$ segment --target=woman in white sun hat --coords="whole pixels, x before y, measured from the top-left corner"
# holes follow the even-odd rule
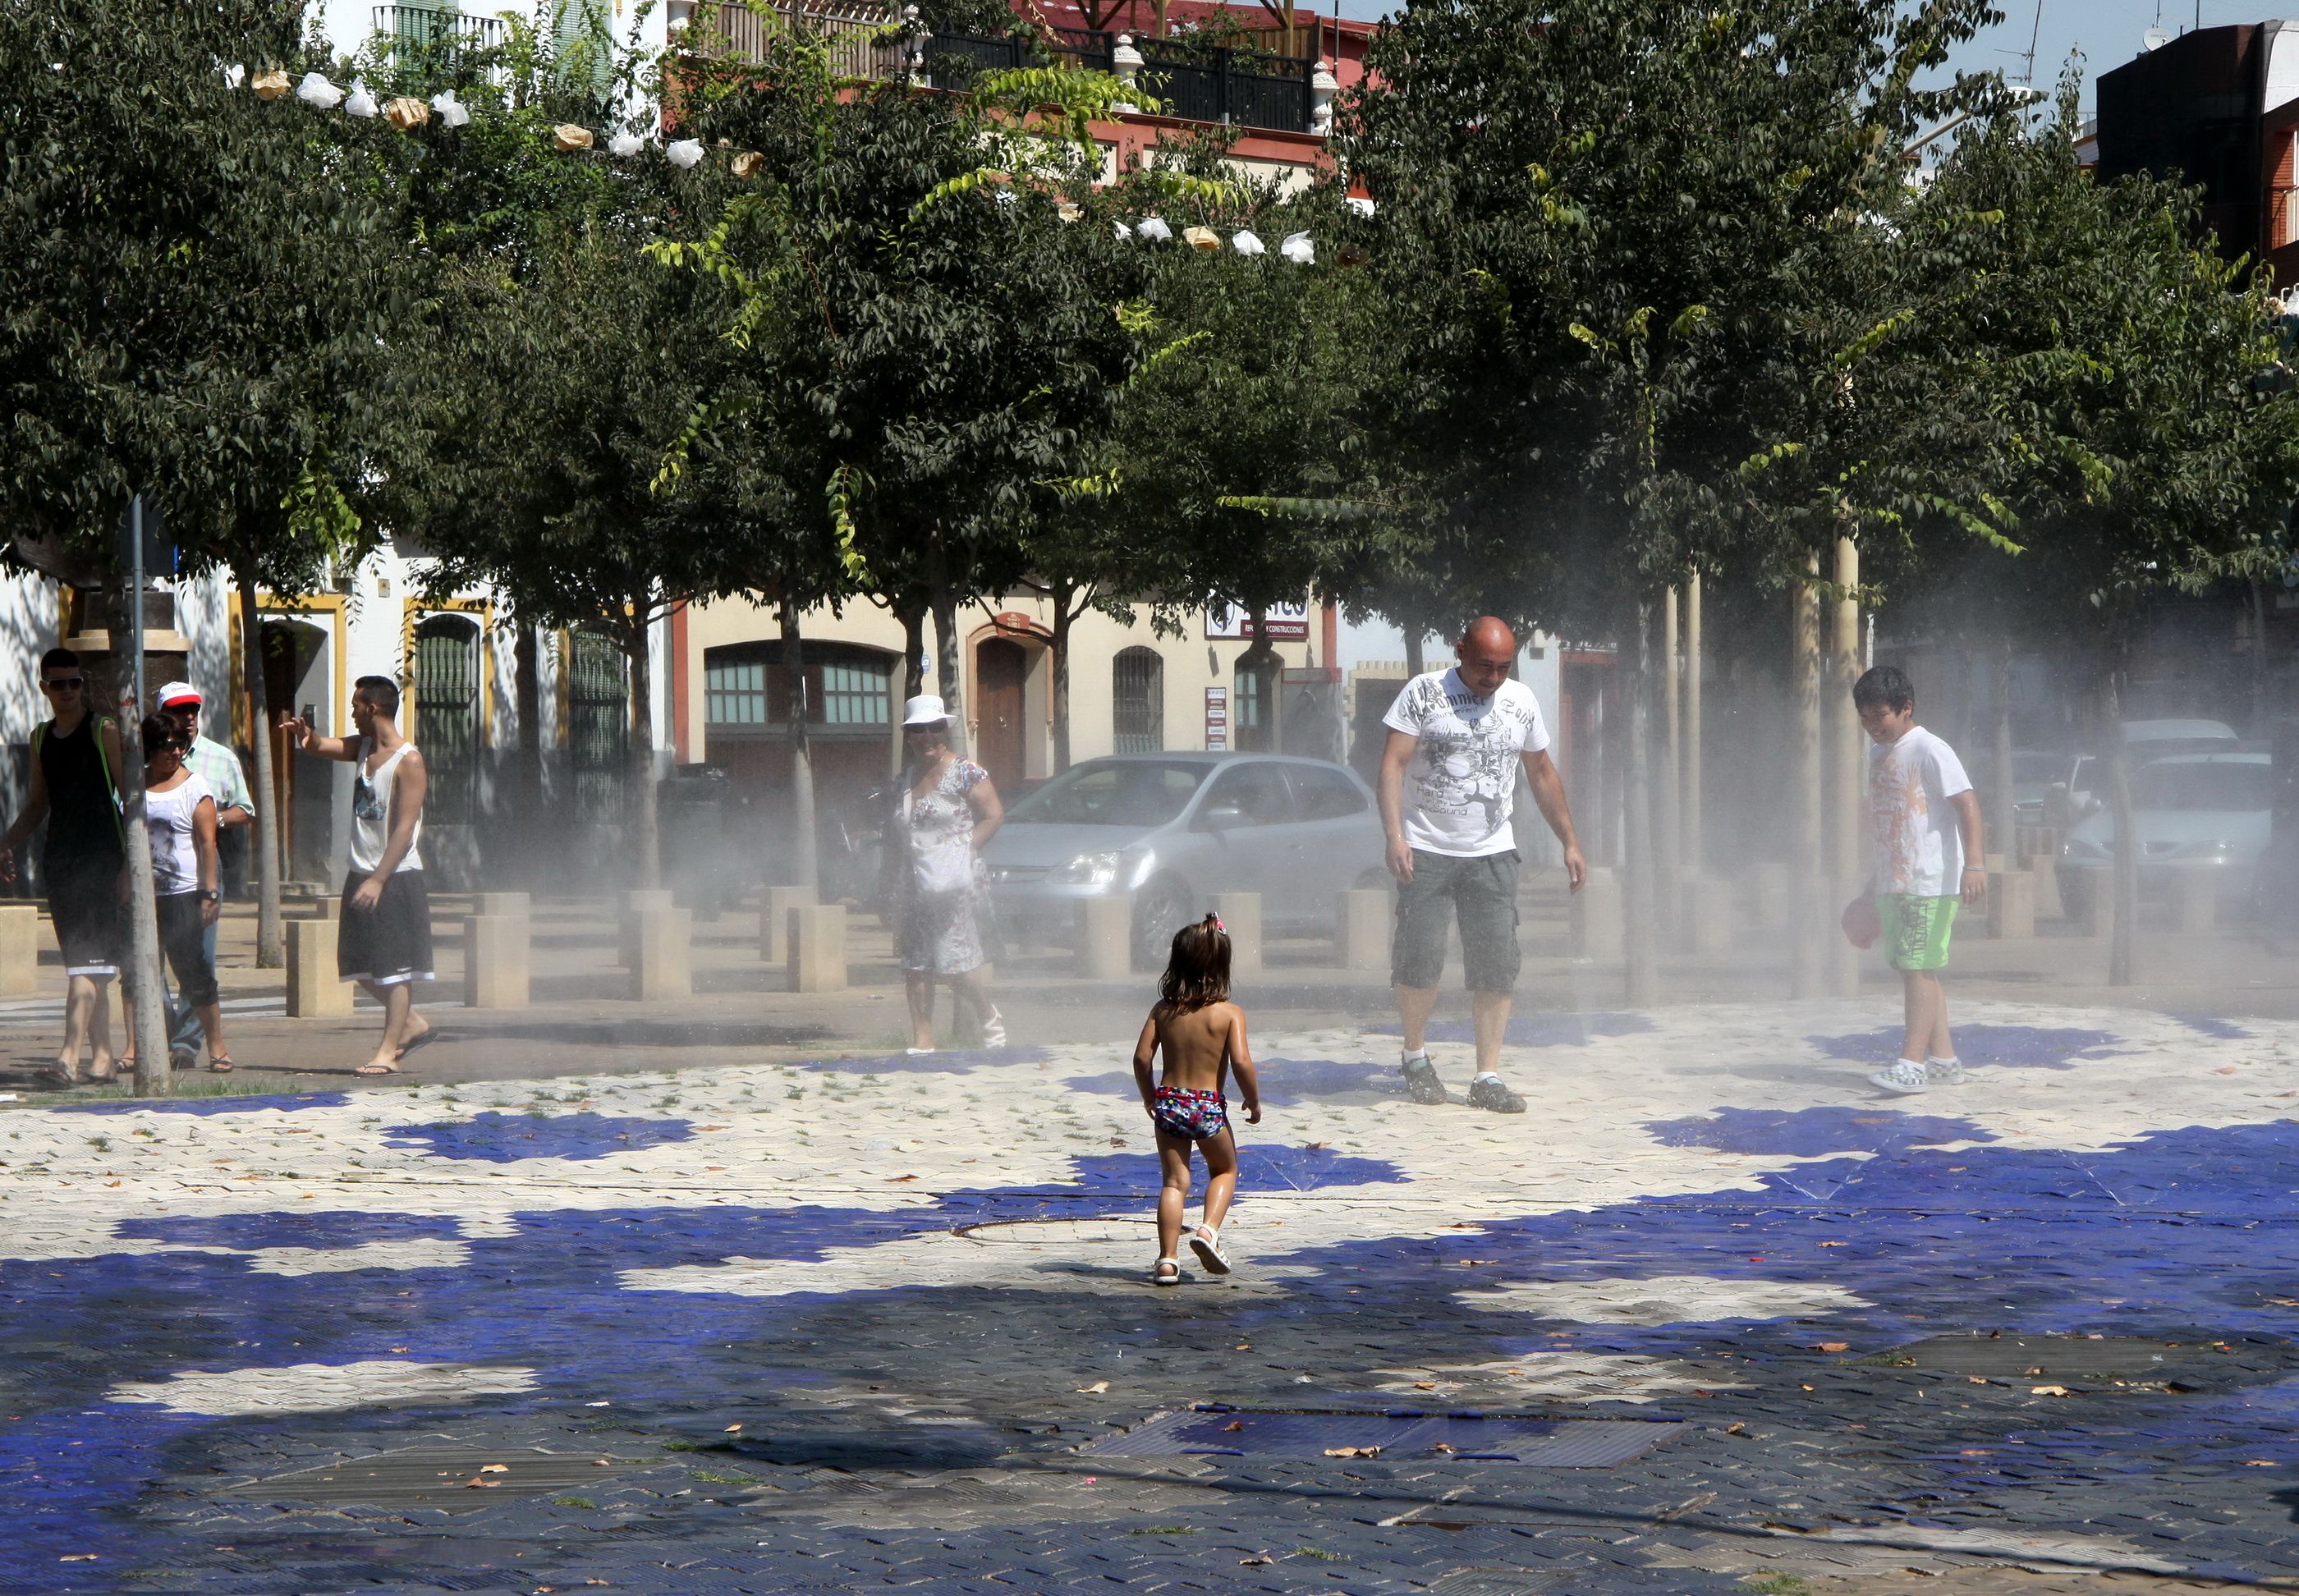
[[[898,954],[905,977],[914,1054],[934,1052],[933,1021],[936,980],[947,982],[975,1012],[986,1047],[1004,1047],[1007,1038],[1002,1017],[990,1001],[979,971],[987,960],[984,934],[988,919],[986,876],[977,855],[1004,819],[1002,803],[986,770],[950,748],[946,707],[939,695],[921,695],[907,700],[902,726],[910,762],[892,829],[896,845],[888,855],[896,913]]]

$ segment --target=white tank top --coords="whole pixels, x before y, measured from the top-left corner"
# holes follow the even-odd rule
[[[193,841],[193,817],[199,802],[213,795],[202,777],[192,776],[170,791],[145,793],[146,816],[154,870],[154,892],[157,896],[173,896],[199,891],[196,852]]]
[[[352,870],[372,874],[381,859],[389,839],[391,805],[397,768],[414,745],[406,742],[369,772],[368,761],[373,750],[372,739],[361,739],[355,769],[349,860]],[[398,863],[395,873],[422,869],[420,855],[421,818],[418,815],[409,851]]]

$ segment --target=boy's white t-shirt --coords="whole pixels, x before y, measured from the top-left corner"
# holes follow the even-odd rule
[[[1545,751],[1550,742],[1534,694],[1523,682],[1507,678],[1490,698],[1479,699],[1468,690],[1456,669],[1418,676],[1407,685],[1383,719],[1384,726],[1419,739],[1401,803],[1402,827],[1408,845],[1417,851],[1466,859],[1508,852],[1515,846],[1511,816],[1521,754]]]
[[[1870,885],[1874,893],[1942,898],[1958,894],[1965,861],[1958,813],[1949,799],[1973,787],[1957,755],[1943,739],[1915,726],[1890,746],[1872,744],[1868,757]]]

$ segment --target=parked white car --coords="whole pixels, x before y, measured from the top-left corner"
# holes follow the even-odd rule
[[[2164,719],[2124,721],[2122,727],[2132,769],[2162,759],[2187,754],[2231,753],[2240,746],[2236,732],[2225,723],[2208,719]],[[2051,782],[2043,803],[2043,818],[2064,829],[2071,828],[2104,804],[2106,765],[2104,752],[2079,752],[2062,755],[2062,769]]]
[[[2222,903],[2250,905],[2270,832],[2274,770],[2270,754],[2260,752],[2181,754],[2151,762],[2132,774],[2133,822],[2138,846],[2140,885],[2143,894],[2168,890],[2179,872],[2207,869],[2220,877]],[[2058,872],[2062,901],[2072,913],[2080,913],[2105,867],[2116,858],[2113,817],[2104,809],[2087,817],[2070,833],[2062,845]]]

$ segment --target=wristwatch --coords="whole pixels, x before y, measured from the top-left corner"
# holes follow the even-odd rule
[[[221,894],[219,889],[207,889],[202,891],[198,895],[203,902],[220,902]]]

